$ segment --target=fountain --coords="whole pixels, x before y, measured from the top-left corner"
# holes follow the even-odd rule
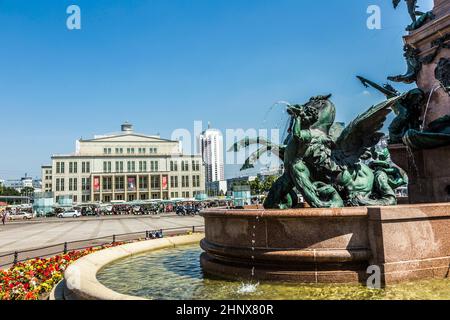
[[[206,226],[206,235],[200,244],[204,251],[201,258],[202,266],[206,273],[228,279],[250,279],[311,283],[364,283],[369,277],[370,266],[379,266],[381,283],[385,285],[412,280],[448,277],[450,268],[450,162],[450,97],[449,92],[450,2],[442,0],[435,0],[435,7],[408,27],[409,34],[405,38],[405,55],[409,68],[405,75],[389,77],[391,81],[410,83],[417,81],[418,88],[400,95],[390,84],[383,87],[361,77],[362,84],[379,89],[388,99],[359,116],[344,129],[334,123],[335,108],[329,96],[312,97],[306,104],[288,106],[288,113],[292,116],[289,136],[283,145],[275,145],[267,141],[246,139],[234,146],[236,152],[250,143],[263,145],[257,155],[267,152],[275,153],[284,161],[285,173],[274,185],[265,203],[265,209],[253,210],[209,210],[202,213]],[[376,146],[381,136],[379,131],[391,110],[398,115],[390,127],[389,150],[377,150]],[[400,167],[409,173],[409,205],[397,205],[394,189],[406,184],[407,179]],[[301,194],[311,208],[295,209],[297,191]],[[255,217],[260,217],[259,226],[255,231],[252,227]],[[257,157],[247,159],[244,169],[250,167]]]
[[[362,77],[358,77],[364,85],[371,86],[386,95],[387,99],[358,116],[345,128],[334,122],[336,111],[330,95],[314,97],[302,105],[286,104],[291,120],[284,145],[276,145],[264,139],[245,139],[234,146],[235,150],[254,144],[262,147],[244,163],[243,169],[248,168],[266,152],[274,153],[284,161],[284,173],[273,186],[262,209],[212,209],[201,212],[205,220],[205,234],[146,241],[100,251],[78,260],[65,271],[64,299],[134,299],[138,297],[154,299],[377,299],[449,299],[448,279],[450,272],[450,63],[450,1],[436,0],[433,11],[422,15],[407,28],[405,51],[408,67],[407,74],[389,77],[391,81],[419,84],[417,88],[401,94],[390,85],[381,86]],[[387,148],[378,146],[383,134],[379,132],[391,111],[397,114],[389,128],[389,144]],[[409,204],[398,205],[394,190],[409,181]],[[383,289],[373,290],[361,285],[377,279]],[[309,207],[299,208],[298,193],[305,199]]]

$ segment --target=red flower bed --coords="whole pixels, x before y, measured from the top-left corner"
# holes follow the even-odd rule
[[[78,251],[74,251],[49,258],[43,258],[33,259],[16,265],[7,270],[0,270],[0,300],[38,300],[50,292],[57,283],[63,279],[64,272],[69,265],[81,257],[102,249],[123,244],[122,242]]]

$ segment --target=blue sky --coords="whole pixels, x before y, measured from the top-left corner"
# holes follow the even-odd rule
[[[136,131],[169,137],[175,128],[192,129],[194,120],[211,121],[213,126],[223,130],[227,128],[257,128],[274,125],[276,118],[264,123],[264,115],[275,101],[303,102],[313,95],[332,93],[338,112],[338,120],[346,122],[383,97],[371,90],[369,95],[354,77],[360,74],[382,83],[388,75],[404,73],[405,69],[402,53],[402,36],[409,19],[404,2],[399,11],[394,11],[390,0],[175,0],[0,0],[0,90],[1,134],[0,178],[16,178],[26,173],[36,176],[40,174],[40,166],[49,162],[51,154],[73,152],[77,138],[116,131],[126,119],[134,124]],[[82,11],[82,30],[70,31],[66,28],[66,8],[71,4],[78,4]],[[382,8],[382,30],[368,30],[366,9],[372,3]],[[431,0],[420,1],[422,11],[431,9]]]

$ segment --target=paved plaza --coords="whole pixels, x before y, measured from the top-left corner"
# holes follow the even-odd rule
[[[178,216],[173,215],[169,216],[103,217],[99,218],[95,217],[84,218],[77,220],[72,219],[62,220],[35,221],[16,223],[8,223],[4,226],[0,226],[0,254],[40,247],[66,242],[82,240],[137,232],[144,232],[148,230],[170,229],[175,228],[198,226],[203,226],[204,222],[203,218],[199,216]]]

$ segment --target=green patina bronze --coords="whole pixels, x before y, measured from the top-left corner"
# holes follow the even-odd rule
[[[389,99],[395,97],[400,97],[392,107],[396,117],[391,123],[389,127],[389,144],[396,144],[402,143],[412,149],[431,149],[450,145],[450,115],[444,116],[430,123],[426,129],[422,128],[423,122],[423,110],[426,110],[427,98],[424,92],[418,88],[413,89],[402,95],[394,88],[389,84],[382,86],[362,77],[357,77],[366,87],[370,86],[381,92]],[[446,90],[445,85],[450,83],[446,74],[445,67],[450,64],[442,58],[440,64],[436,69],[436,78],[439,78],[442,85],[442,89]]]
[[[405,94],[401,95],[395,88],[388,84],[382,86],[363,77],[357,75],[357,77],[365,87],[372,87],[385,95],[388,100],[395,97],[400,97],[392,107],[392,109],[396,115],[396,116],[389,126],[389,143],[392,144],[403,143],[403,138],[408,130],[420,130],[421,122],[420,120],[422,111],[426,103],[426,98],[424,92],[418,88],[410,90]]]
[[[335,106],[330,100],[330,96],[318,96],[310,99],[306,104],[289,106],[288,110],[291,120],[288,136],[283,145],[279,146],[262,139],[245,139],[234,146],[235,151],[253,144],[264,145],[250,156],[242,168],[249,168],[266,152],[276,153],[284,162],[284,173],[274,184],[264,204],[267,209],[279,208],[284,209],[294,207],[297,201],[295,189],[301,193],[307,203],[313,207],[320,208],[377,205],[393,205],[397,203],[394,189],[407,183],[405,174],[390,161],[387,150],[377,151],[375,147],[383,136],[380,131],[392,107],[404,96],[396,96],[382,103],[372,107],[367,111],[360,115],[345,128],[334,122],[336,113]]]
[[[431,20],[435,18],[434,14],[431,12],[424,13],[417,10],[418,8],[417,4],[418,0],[405,0],[406,4],[407,4],[408,12],[411,18],[412,22],[413,23],[406,28],[407,31],[411,31],[415,30],[419,28]],[[399,5],[401,1],[401,0],[393,0],[393,5],[396,10]]]

